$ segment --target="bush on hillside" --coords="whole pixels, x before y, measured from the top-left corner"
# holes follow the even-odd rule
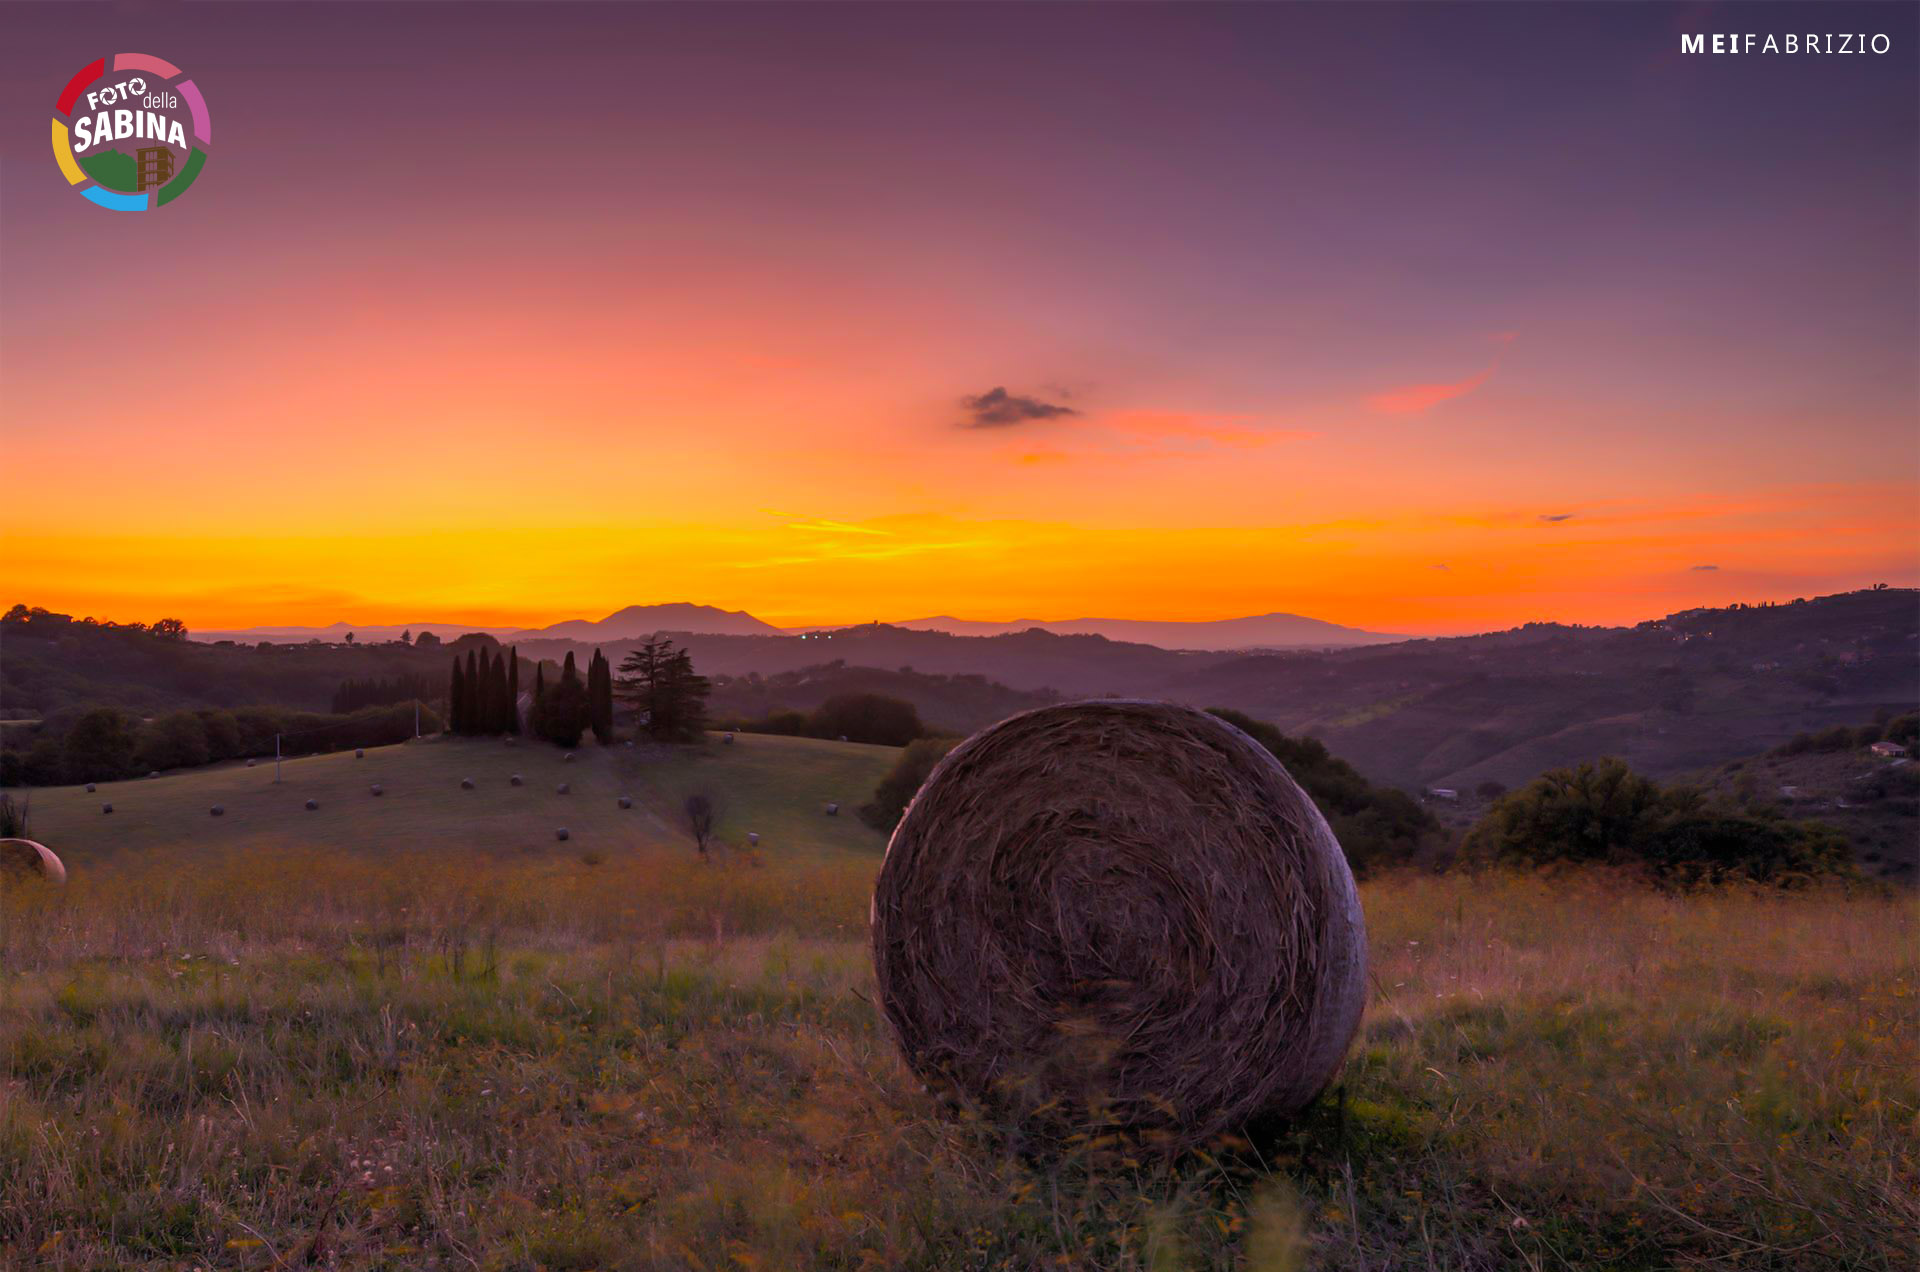
[[[143,727],[118,709],[101,708],[81,713],[61,734],[58,721],[49,720],[29,750],[0,752],[0,786],[24,786],[122,780],[156,768],[175,768],[249,756],[272,757],[278,734],[282,755],[290,757],[358,747],[391,745],[414,737],[416,703],[405,703],[337,715],[259,707],[230,712],[174,712]],[[438,732],[441,720],[430,708],[420,707],[421,728]]]
[[[923,736],[926,732],[913,705],[903,700],[873,693],[852,693],[830,698],[809,715],[807,732],[810,736],[826,738],[844,737],[851,741],[901,747]]]
[[[1339,840],[1350,866],[1358,876],[1384,866],[1412,861],[1423,848],[1435,844],[1442,835],[1437,820],[1405,792],[1372,784],[1348,763],[1331,755],[1317,739],[1288,737],[1273,725],[1230,709],[1214,708],[1209,712],[1241,729],[1276,757],[1313,800]]]
[[[1638,866],[1665,881],[1684,884],[1721,882],[1736,878],[1789,885],[1819,874],[1847,871],[1845,839],[1827,827],[1780,820],[1707,804],[1699,790],[1682,786],[1667,788],[1635,773],[1622,760],[1609,758],[1551,771],[1497,801],[1466,836],[1462,851],[1468,860],[1534,866],[1562,863]]]
[[[922,738],[909,743],[876,789],[873,800],[859,809],[859,816],[867,824],[884,833],[890,833],[903,815],[908,804],[940,760],[960,742],[958,738]]]

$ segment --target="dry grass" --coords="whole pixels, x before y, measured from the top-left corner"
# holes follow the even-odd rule
[[[158,852],[79,875],[65,892],[0,900],[0,1266],[40,1268],[1101,1268],[1906,1267],[1916,1232],[1916,975],[1912,898],[1856,895],[1662,897],[1599,879],[1388,879],[1365,887],[1376,980],[1366,1026],[1339,1087],[1297,1126],[1167,1167],[1095,1154],[1045,1165],[1010,1158],[990,1131],[941,1119],[899,1063],[873,1008],[863,935],[871,857],[829,855],[767,868],[648,856],[460,856],[451,849],[388,864],[371,855],[275,854],[184,874]]]

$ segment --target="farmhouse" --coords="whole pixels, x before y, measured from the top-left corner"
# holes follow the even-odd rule
[[[1869,749],[1873,754],[1886,758],[1897,758],[1906,756],[1908,748],[1901,744],[1889,741],[1880,741],[1872,744]]]

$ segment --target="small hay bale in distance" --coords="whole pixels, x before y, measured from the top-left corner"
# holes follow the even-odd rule
[[[376,797],[381,796],[384,794],[382,786],[375,784],[370,787],[370,794]]]
[[[632,805],[632,801],[630,797],[626,796],[620,796],[617,801],[618,807],[623,810],[631,809]]]
[[[971,737],[936,766],[895,830],[877,880],[871,914],[872,950],[882,1007],[909,1064],[932,1089],[1020,1127],[1042,1144],[1109,1129],[1168,1154],[1199,1146],[1266,1116],[1297,1114],[1335,1075],[1360,1022],[1365,986],[1365,925],[1350,869],[1322,815],[1271,753],[1224,721],[1188,707],[1153,702],[1099,701],[1055,705],[1014,716]]]
[[[355,759],[363,759],[365,754],[364,749],[355,748]]]
[[[103,803],[101,810],[103,815],[112,814],[114,811],[113,803]]]
[[[724,745],[732,745],[735,741],[733,732],[725,732],[722,739]]]
[[[216,817],[220,817],[224,816],[225,810],[222,805],[215,805],[210,807],[209,811],[211,816]]]
[[[85,792],[91,794],[96,792],[96,785],[90,782],[85,785]]]
[[[837,816],[839,809],[839,804],[836,802],[828,802],[825,806],[824,811],[827,816]]]
[[[564,795],[570,794],[570,784],[562,782],[557,787],[557,794]]]
[[[575,754],[570,752],[563,755],[563,762],[568,763],[574,762],[575,758]]]
[[[55,884],[65,884],[67,877],[65,867],[58,856],[39,842],[21,838],[2,838],[0,842],[0,878],[29,879]]]
[[[151,779],[158,779],[161,775],[158,770],[149,771],[148,778]]]
[[[460,788],[464,790],[470,790],[475,789],[475,783],[473,779],[469,778],[463,778],[460,782]]]
[[[570,837],[570,833],[568,829],[564,827],[556,828],[556,839],[560,841],[567,841]]]
[[[309,799],[305,801],[305,809],[308,811],[317,811],[319,807],[318,801],[314,799]]]
[[[256,763],[255,759],[250,758],[245,760],[245,767],[250,768],[254,767]]]
[[[519,786],[523,785],[523,779],[522,775],[515,773],[510,776],[510,785],[515,786]]]
[[[757,846],[760,840],[759,832],[747,832],[747,839],[750,846]]]

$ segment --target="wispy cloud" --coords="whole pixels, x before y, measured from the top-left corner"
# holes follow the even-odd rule
[[[1031,422],[1080,415],[1074,408],[1033,397],[1011,394],[1003,386],[997,386],[984,393],[961,397],[960,404],[968,415],[962,422],[963,427],[975,429],[1005,428]]]
[[[1464,396],[1487,382],[1497,369],[1497,363],[1480,373],[1459,381],[1413,384],[1392,389],[1369,396],[1365,404],[1378,413],[1390,415],[1418,414],[1444,402]]]
[[[787,528],[798,530],[837,534],[847,534],[877,536],[890,536],[890,531],[827,519],[814,518],[789,521]]]
[[[1716,564],[1699,564],[1690,568],[1695,572],[1714,572],[1719,571],[1720,567]]]
[[[1562,523],[1572,519],[1578,514],[1572,513],[1559,513],[1555,514],[1540,514],[1538,519],[1545,523]]]

